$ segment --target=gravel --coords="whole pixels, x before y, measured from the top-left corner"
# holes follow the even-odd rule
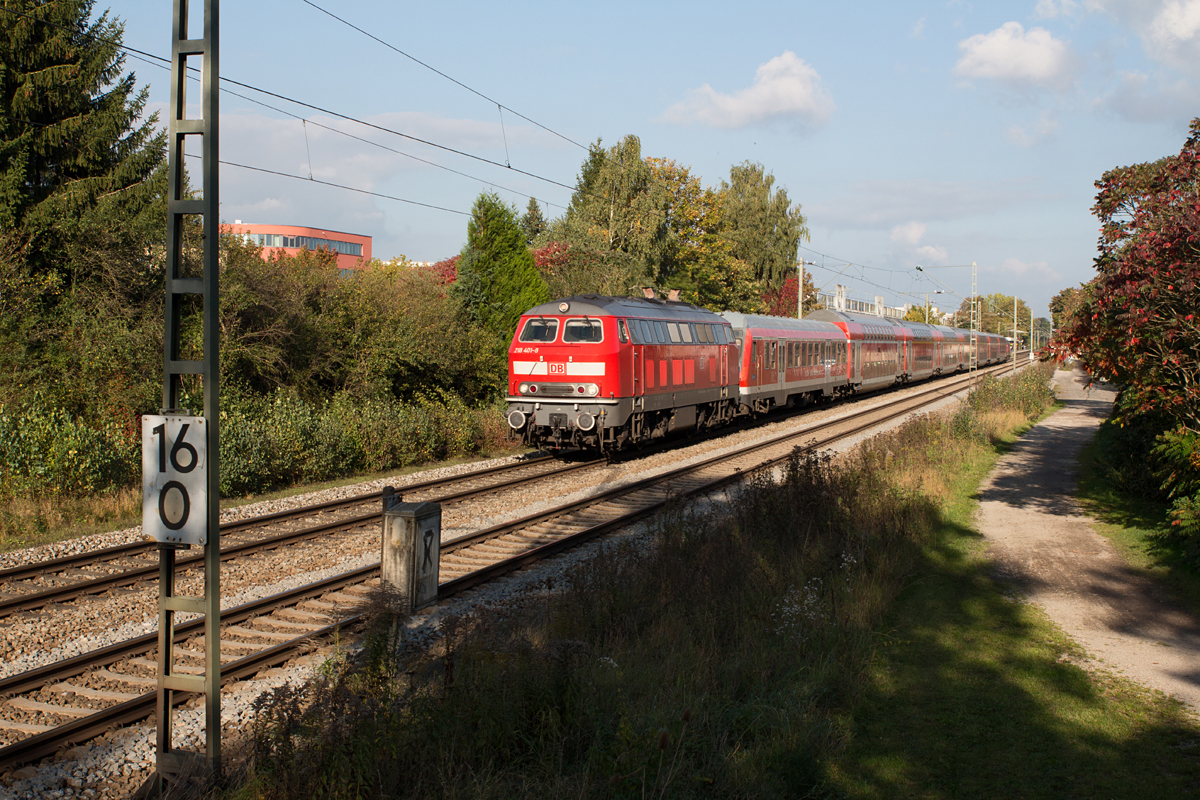
[[[684,441],[671,450],[536,485],[537,497],[528,497],[528,487],[449,507],[444,515],[443,541],[598,492],[618,482],[647,477],[745,446],[754,441],[874,407],[916,389],[907,389],[854,404],[819,408],[809,413],[693,444]],[[129,797],[153,771],[155,742],[153,726],[131,726],[0,779],[0,795],[16,798]],[[157,630],[156,604],[148,611],[134,594],[100,598],[9,621],[16,639],[24,640],[21,652],[0,665],[0,675],[7,675]],[[289,548],[261,557],[222,565],[223,609],[373,563],[378,559],[378,536],[345,536],[346,546],[304,557],[305,548]],[[438,639],[441,622],[448,616],[464,617],[483,612],[496,613],[522,601],[532,591],[544,591],[548,577],[561,584],[570,567],[621,541],[631,540],[649,546],[652,523],[639,523],[614,536],[579,547],[414,615],[408,626],[406,642],[423,647]],[[222,511],[222,522],[370,492],[390,484],[398,487],[421,480],[459,474],[514,460],[505,458],[459,465],[240,506]],[[303,685],[328,656],[327,651],[270,671],[223,694],[222,727],[226,739],[244,733],[251,718],[253,700],[262,693],[286,684]],[[140,539],[140,527],[10,553],[0,558],[0,566],[10,566]],[[203,708],[186,707],[175,711],[176,747],[203,749]],[[862,434],[831,448],[835,453],[847,451],[869,435]],[[74,606],[83,619],[64,625],[62,614]],[[728,496],[723,489],[701,502],[723,505]],[[280,576],[280,561],[298,561],[291,574]],[[55,636],[64,629],[88,631],[80,636]],[[946,408],[958,402],[949,397],[932,410]]]

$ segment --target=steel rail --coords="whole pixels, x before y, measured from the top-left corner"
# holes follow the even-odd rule
[[[158,692],[148,692],[90,715],[70,721],[49,731],[36,734],[0,749],[0,769],[14,767],[55,754],[65,747],[94,738],[116,727],[130,724],[154,715]],[[263,670],[283,664],[308,650],[314,641],[356,624],[363,618],[363,614],[357,614],[291,640],[264,649],[223,665],[221,669],[221,686],[252,676]],[[175,690],[173,706],[181,705],[199,693]]]
[[[642,519],[683,498],[705,494],[789,459],[798,448],[792,448],[786,453],[768,458],[746,469],[737,469],[661,500],[657,500],[573,534],[530,549],[439,585],[438,601],[449,599],[477,586]],[[725,461],[731,461],[852,420],[842,416],[774,437],[737,452],[714,457],[510,523],[501,524],[443,544],[440,551],[451,553],[498,536],[656,485],[674,481],[688,473],[696,473]],[[153,711],[157,693],[151,692],[0,748],[0,769],[12,768],[55,753],[68,746],[149,716]],[[0,697],[26,692],[158,647],[156,632],[0,680]],[[380,569],[378,563],[221,612],[222,624],[232,624],[369,579]],[[290,660],[316,640],[360,621],[363,614],[359,613],[222,666],[222,682],[238,680]],[[852,436],[928,405],[930,394],[945,398],[973,382],[974,375],[957,377],[952,385],[939,384],[894,402],[890,412],[886,405],[864,412],[864,416],[887,412],[802,449],[810,449]],[[202,617],[176,626],[173,646],[204,627]],[[1012,367],[1004,363],[991,371],[1004,372]]]
[[[155,563],[79,582],[0,600],[0,619],[15,613],[36,610],[52,603],[60,603],[157,578],[159,566]],[[266,550],[271,550],[330,534],[368,525],[381,518],[381,510],[369,514],[352,517],[223,548],[220,557],[223,562]],[[605,462],[596,459],[562,466],[548,471],[470,489],[435,498],[437,502],[452,503],[585,469],[600,467]],[[203,566],[203,554],[177,559],[176,574]],[[380,499],[381,493],[358,496],[357,502],[364,503]],[[411,493],[417,488],[415,484],[401,488],[401,493]],[[426,486],[444,484],[452,481],[441,480],[426,482]],[[460,477],[459,483],[470,481],[470,477]]]
[[[925,399],[932,394],[942,395],[940,399],[960,391],[963,384],[970,384],[973,378],[963,376],[952,386],[941,385],[895,401],[897,409],[832,435],[815,444],[793,449],[787,453],[709,481],[663,500],[652,501],[643,507],[503,560],[440,584],[438,590],[438,600],[447,599],[533,563],[640,520],[683,498],[706,494],[755,472],[785,461],[798,449],[803,452],[852,436],[908,414],[932,401]],[[833,428],[849,420],[842,418],[826,421],[758,443],[736,453],[721,455],[607,491],[573,503],[480,531],[444,544],[441,553],[454,552],[493,538],[591,506],[699,472],[722,462],[744,457],[754,452],[780,446],[791,440],[811,435],[824,428]],[[1010,364],[989,367],[990,371],[1003,372],[1011,368]],[[883,410],[879,407],[864,415]]]
[[[155,542],[139,541],[17,566],[0,570],[0,584],[16,579],[63,571],[75,567],[153,551],[157,546]],[[219,528],[222,535],[379,500],[382,494],[378,491],[223,523]],[[413,483],[399,488],[400,492],[409,493],[463,482],[501,472],[512,471],[538,464],[550,458],[547,454],[519,462],[499,465],[463,474]]]

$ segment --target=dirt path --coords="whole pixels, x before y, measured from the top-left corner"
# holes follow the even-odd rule
[[[999,574],[1017,584],[1023,592],[1104,666],[1135,681],[1178,697],[1200,713],[1200,620],[1171,606],[1157,587],[1128,568],[1107,539],[1092,531],[1092,520],[1082,513],[1073,497],[1078,482],[1077,454],[1109,412],[1114,393],[1104,388],[1085,388],[1083,373],[1057,372],[1054,377],[1065,407],[1028,432],[981,486],[980,529],[988,542]]]

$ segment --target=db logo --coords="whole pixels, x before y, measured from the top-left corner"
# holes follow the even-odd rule
[[[566,363],[548,363],[548,373],[552,375],[566,375]]]

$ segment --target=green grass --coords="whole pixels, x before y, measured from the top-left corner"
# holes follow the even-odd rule
[[[1159,798],[1200,796],[1200,724],[1177,702],[1105,672],[1081,668],[1085,654],[1035,607],[1019,601],[993,578],[980,535],[971,526],[974,488],[991,458],[964,471],[945,510],[936,545],[928,546],[920,577],[904,593],[876,652],[854,719],[854,736],[846,752],[829,763],[830,789],[847,798]]]
[[[990,387],[992,400],[944,419],[922,418],[870,441],[837,463],[811,456],[794,461],[778,484],[759,477],[737,495],[729,514],[676,512],[660,521],[656,548],[619,547],[576,568],[567,584],[525,594],[526,606],[447,623],[443,648],[411,655],[395,647],[392,632],[407,623],[379,610],[361,658],[332,665],[321,684],[262,697],[244,782],[223,796],[238,799],[382,797],[576,798],[1103,798],[1186,797],[1200,789],[1200,727],[1176,703],[1107,674],[1081,669],[1083,653],[1031,606],[1018,602],[992,576],[981,538],[971,525],[978,482],[1046,402],[1034,376],[1018,387]]]
[[[1186,557],[1178,540],[1168,535],[1167,515],[1168,503],[1130,495],[1118,491],[1105,481],[1096,466],[1099,456],[1097,443],[1093,440],[1080,455],[1081,477],[1078,498],[1084,508],[1097,522],[1095,530],[1110,540],[1133,569],[1165,586],[1175,601],[1195,615],[1200,615],[1200,571]]]

